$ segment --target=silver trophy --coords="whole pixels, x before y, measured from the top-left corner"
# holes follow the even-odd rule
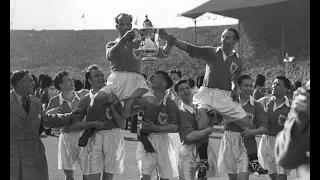
[[[146,62],[149,61],[158,61],[157,56],[159,52],[159,39],[160,39],[156,28],[154,28],[151,22],[146,15],[146,19],[143,23],[143,28],[135,30],[135,37],[133,41],[140,41],[139,48],[137,49],[133,49],[133,53],[135,57],[136,58]]]

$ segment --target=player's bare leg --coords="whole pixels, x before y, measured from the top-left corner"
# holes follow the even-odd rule
[[[213,126],[214,122],[215,124],[215,119],[216,115],[214,110],[212,108],[212,114],[210,117],[208,114],[208,108],[202,107],[200,107],[197,111],[197,112],[198,130],[202,130],[206,128],[210,125]],[[206,171],[209,169],[208,158],[207,150],[208,146],[208,142],[201,144],[198,148],[199,155],[201,164],[198,173],[198,178],[204,178],[206,175]]]

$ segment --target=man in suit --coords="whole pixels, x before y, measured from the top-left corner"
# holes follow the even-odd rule
[[[45,149],[43,144],[39,137],[39,128],[41,123],[48,127],[60,127],[74,123],[76,123],[77,116],[75,113],[71,113],[63,115],[60,114],[56,115],[45,114],[43,113],[40,100],[31,95],[35,84],[29,72],[24,70],[14,71],[11,77],[11,84],[13,88],[10,92],[10,180],[49,180],[47,162],[45,154]]]

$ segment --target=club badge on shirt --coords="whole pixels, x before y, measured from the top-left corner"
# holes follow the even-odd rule
[[[254,119],[254,114],[250,113],[247,112],[247,114],[249,118],[249,119],[252,123]]]
[[[230,70],[231,74],[234,74],[238,67],[238,65],[236,63],[232,62],[230,66]]]
[[[284,124],[286,120],[287,117],[284,115],[280,114],[278,118],[278,123],[280,126],[284,126]]]
[[[113,117],[112,110],[109,108],[107,108],[106,113],[106,117],[109,119],[113,119]]]
[[[159,123],[161,124],[165,124],[166,123],[168,119],[168,115],[164,113],[160,112],[158,118]]]

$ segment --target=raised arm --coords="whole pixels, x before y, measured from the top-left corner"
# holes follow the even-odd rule
[[[176,39],[174,36],[170,35],[169,36],[168,41],[172,44],[176,46],[179,49],[186,52],[190,57],[199,59],[203,60],[207,60],[208,55],[215,51],[216,50],[214,47],[208,46],[195,46],[183,41]]]
[[[135,35],[133,30],[129,31],[127,31],[124,36],[123,36],[117,41],[109,42],[106,46],[106,58],[111,61],[113,61],[117,59],[117,57],[118,49],[122,47],[123,49],[126,42],[133,39]]]
[[[174,45],[179,49],[188,53],[190,57],[199,59],[206,60],[208,55],[209,54],[210,54],[212,50],[216,50],[215,49],[214,47],[206,46],[195,46],[180,40],[176,39],[173,35],[169,34],[163,29],[159,29],[159,34],[160,38],[168,40],[167,41],[167,47],[164,47],[164,51],[167,55],[169,54],[172,47],[172,45]]]

